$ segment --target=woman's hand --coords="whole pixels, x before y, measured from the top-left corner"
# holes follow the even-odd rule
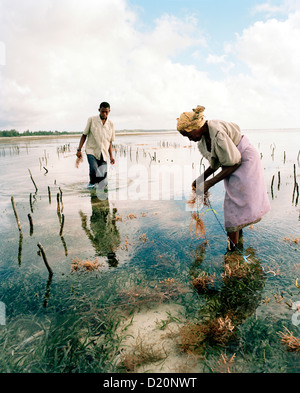
[[[211,182],[208,180],[209,181],[205,181],[204,184],[204,195],[207,195],[208,193],[208,191],[212,186]]]
[[[192,183],[192,187],[193,191],[195,191],[197,195],[202,195],[202,194],[206,195],[208,192],[208,191],[213,185],[210,180],[206,181],[205,180],[203,184],[198,184],[197,179]],[[196,186],[197,184],[197,188]]]
[[[82,154],[81,150],[77,150],[76,156],[78,157],[76,158],[80,158],[78,159],[82,158]]]
[[[201,187],[198,181],[198,179],[196,179],[192,184],[192,189],[195,193],[196,192],[197,195],[200,195],[203,187],[202,188],[202,184]]]
[[[112,165],[115,164],[115,161],[113,157],[110,157],[110,162]]]
[[[193,191],[197,191],[199,189],[199,185],[204,181],[204,176],[203,174],[201,175],[196,179],[193,181],[192,186]]]
[[[192,184],[192,187],[193,191],[196,191],[196,181],[198,180],[194,180]]]

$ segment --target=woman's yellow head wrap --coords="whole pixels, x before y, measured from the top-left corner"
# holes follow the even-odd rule
[[[205,107],[197,105],[196,109],[193,109],[193,112],[183,112],[180,116],[180,118],[177,118],[177,129],[180,133],[182,131],[191,132],[192,130],[201,128],[205,123],[205,119],[203,113],[205,109]]]

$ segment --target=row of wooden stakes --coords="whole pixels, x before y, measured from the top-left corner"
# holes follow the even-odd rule
[[[20,264],[20,259],[22,246],[23,234],[21,225],[19,217],[14,199],[14,196],[11,196],[11,202],[14,213],[19,231],[19,251],[18,258]],[[60,193],[57,193],[57,213],[59,217],[60,225],[60,230],[59,234],[62,239],[64,224],[64,214],[61,214],[63,204],[62,201],[62,192],[59,187]],[[39,250],[50,276],[52,277],[53,272],[48,262],[46,254],[42,245],[39,241],[37,245]],[[30,236],[33,232],[33,222],[32,217],[30,213],[28,213],[28,217],[30,226]],[[36,191],[35,194],[37,193],[38,189],[32,175],[32,174],[29,168],[28,170]],[[32,193],[30,193],[30,204],[31,212],[33,212],[33,208]],[[49,203],[51,203],[51,193],[49,185],[48,187],[48,191]]]

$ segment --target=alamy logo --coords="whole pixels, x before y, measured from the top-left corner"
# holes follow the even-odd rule
[[[1,302],[0,303],[0,325],[5,325],[6,323],[6,308],[5,303]]]
[[[144,201],[172,200],[181,201],[190,201],[192,194],[192,183],[196,180],[197,195],[204,195],[204,183],[199,175],[200,173],[200,165],[194,165],[191,171],[191,165],[173,164],[167,163],[161,164],[151,161],[151,165],[137,164],[133,164],[125,159],[116,164],[116,169],[113,170],[114,175],[112,176],[114,185],[109,191],[109,199],[112,201],[127,201],[125,200],[135,201],[139,200]],[[96,190],[98,199],[107,199],[108,195],[106,166],[100,166],[97,171],[97,177],[102,178],[101,182],[97,184]],[[186,210],[193,211],[197,208],[193,208],[186,204]]]

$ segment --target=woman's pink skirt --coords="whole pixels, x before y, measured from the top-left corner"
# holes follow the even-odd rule
[[[224,180],[225,189],[226,191],[224,203],[224,214],[225,228],[227,232],[236,232],[244,227],[258,222],[271,208],[266,189],[262,167],[259,155],[255,148],[251,144],[246,136],[243,136],[237,147],[241,154],[242,158],[241,166],[232,174]]]

